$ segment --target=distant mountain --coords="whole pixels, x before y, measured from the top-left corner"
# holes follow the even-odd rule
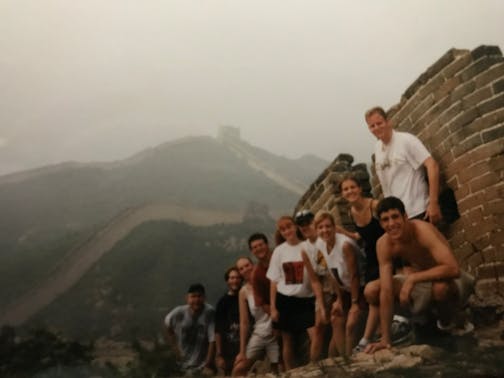
[[[210,137],[193,137],[170,142],[141,152],[125,160],[108,163],[66,163],[0,177],[0,302],[0,306],[7,304],[37,282],[42,282],[64,256],[72,255],[73,251],[105,231],[106,225],[134,209],[174,206],[180,209],[203,209],[241,214],[251,201],[266,205],[272,213],[290,212],[299,196],[299,190],[304,190],[328,163],[315,157],[305,157],[295,160],[279,157],[236,138],[215,139]],[[173,216],[180,220],[179,211]],[[163,218],[158,215],[152,219]]]

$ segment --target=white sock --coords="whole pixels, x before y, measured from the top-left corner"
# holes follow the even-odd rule
[[[363,337],[362,337],[358,344],[358,345],[365,346],[369,344],[369,340],[367,338]]]

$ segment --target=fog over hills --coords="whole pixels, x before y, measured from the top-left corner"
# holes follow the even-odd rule
[[[125,160],[105,163],[66,163],[0,177],[0,204],[3,210],[0,215],[0,303],[6,312],[13,302],[21,302],[21,308],[27,308],[31,298],[26,297],[34,287],[54,292],[45,301],[24,313],[28,316],[44,306],[70,287],[116,243],[135,227],[150,220],[169,219],[200,226],[215,223],[239,222],[250,203],[261,204],[268,214],[290,213],[299,196],[326,166],[327,162],[310,155],[296,160],[277,156],[240,140],[238,129],[231,128],[231,133],[222,133],[218,139],[207,137],[190,137],[162,144],[139,153]],[[63,270],[69,267],[78,271],[64,287],[59,287],[59,277],[69,274]]]

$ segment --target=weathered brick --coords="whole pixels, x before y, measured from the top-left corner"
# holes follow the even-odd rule
[[[500,94],[479,104],[478,105],[477,107],[480,114],[483,115],[485,114],[504,107],[504,93],[500,93]]]
[[[482,138],[485,144],[486,143],[500,139],[504,137],[504,123],[490,129],[486,130],[482,133]]]
[[[504,199],[495,199],[495,200],[487,202],[482,202],[483,204],[483,215],[485,216],[492,215],[500,213],[500,214],[504,214]]]
[[[484,198],[485,202],[489,202],[492,201],[497,198],[504,198],[504,182],[500,181],[498,184],[485,188],[484,194]]]
[[[398,124],[397,125],[396,129],[400,131],[402,131],[409,132],[411,129],[413,125],[410,119],[409,118],[405,118]]]
[[[442,83],[442,85],[433,93],[434,99],[436,102],[440,100],[445,98],[449,98],[447,95],[453,91],[461,82],[459,77],[452,77]]]
[[[484,262],[485,260],[485,263],[489,263],[496,262],[496,258],[495,249],[491,247],[489,247],[481,252],[483,259]]]
[[[443,83],[445,82],[445,78],[441,75],[437,75],[431,79],[423,86],[419,89],[418,94],[417,94],[420,99],[423,99],[420,101],[424,102],[423,98],[431,97],[431,95],[434,102],[434,97],[433,93],[440,88]],[[456,80],[460,81],[459,77]]]
[[[477,161],[495,156],[503,153],[504,149],[504,140],[495,140],[485,144],[474,149],[470,154],[470,159],[473,161]]]
[[[504,108],[498,110],[484,115],[475,120],[474,120],[473,124],[476,130],[480,130],[480,131],[493,126],[497,124],[502,123],[504,122]]]
[[[489,87],[486,87],[479,89],[468,95],[463,98],[462,100],[463,108],[468,109],[475,106],[480,103],[492,97],[493,96],[493,92],[491,88]]]
[[[412,110],[418,106],[421,102],[421,100],[418,96],[414,96],[406,101],[401,109],[397,112],[393,118],[391,118],[392,123],[395,125],[399,123],[403,120],[408,118]]]
[[[462,102],[460,101],[456,102],[454,102],[451,106],[442,113],[440,115],[438,118],[440,125],[442,126],[448,123],[454,118],[460,114],[463,111]]]
[[[501,79],[492,84],[492,88],[495,95],[496,94],[500,93],[504,91],[504,78]]]
[[[478,251],[479,250],[483,250],[489,246],[490,244],[490,232],[486,232],[488,233],[481,234],[476,240],[472,241],[472,243]]]
[[[458,248],[454,248],[453,250],[456,257],[458,261],[466,261],[475,251],[474,247],[469,243],[465,241]]]
[[[457,131],[462,127],[474,121],[479,115],[478,111],[476,108],[472,108],[468,110],[463,112],[462,112],[452,120],[449,124],[449,128],[451,132],[455,132]]]
[[[483,143],[480,135],[476,134],[468,138],[461,143],[453,147],[452,151],[455,158],[462,155],[471,150],[479,146]]]
[[[476,267],[482,264],[483,262],[483,258],[481,254],[482,253],[477,252],[475,253],[474,253],[467,259],[468,265],[470,265],[472,267]]]
[[[459,211],[464,213],[482,205],[484,199],[484,195],[483,191],[476,193],[472,193],[464,198],[457,202],[459,210]]]
[[[402,97],[403,97],[408,100],[410,100],[420,87],[426,83],[430,78],[424,71],[410,86],[409,86],[403,94]]]
[[[431,108],[434,103],[434,98],[432,94],[426,97],[411,113],[409,118],[413,125],[420,119],[422,115],[423,115]]]
[[[478,277],[483,278],[487,278],[498,277],[499,273],[503,271],[504,267],[502,264],[496,262],[494,263],[489,263],[482,265],[481,264],[478,268]],[[493,254],[491,258],[491,261],[495,261],[495,254]]]
[[[487,172],[471,181],[470,184],[471,192],[474,193],[486,188],[499,182],[499,177],[495,177],[497,176],[492,172]]]
[[[502,53],[499,47],[500,46],[492,45],[481,45],[471,51],[471,55],[474,60],[476,60],[485,56],[502,56]]]
[[[469,66],[459,73],[458,75],[461,75],[461,81],[464,82],[469,80],[473,78],[493,65],[504,61],[504,58],[501,56],[485,56],[478,60],[476,60]]]
[[[472,63],[473,59],[469,51],[463,51],[465,52],[461,53],[459,57],[449,65],[443,69],[443,75],[448,79],[452,77]]]
[[[504,63],[500,63],[491,67],[487,70],[478,75],[474,80],[475,80],[475,84],[477,88],[480,88],[504,76]]]
[[[465,169],[460,170],[457,175],[459,179],[459,183],[463,185],[464,184],[472,180],[481,176],[486,172],[488,172],[488,161],[483,160],[477,162],[473,164],[468,165]],[[473,195],[477,195],[474,192]]]
[[[473,81],[469,81],[460,85],[451,92],[450,98],[452,103],[456,103],[459,100],[473,92],[474,92],[475,88],[475,82]]]
[[[489,159],[488,166],[489,166],[489,170],[495,172],[495,173],[504,171],[504,154],[500,155],[494,156],[493,157]]]

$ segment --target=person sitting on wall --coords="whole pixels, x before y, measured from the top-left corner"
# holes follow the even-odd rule
[[[377,241],[377,251],[380,274],[380,284],[378,295],[370,301],[369,306],[379,306],[380,321],[382,337],[379,342],[368,345],[364,351],[371,353],[391,346],[391,335],[390,328],[394,311],[394,299],[398,300],[401,306],[409,309],[412,314],[418,314],[427,310],[434,304],[437,310],[438,318],[437,327],[443,330],[458,329],[459,333],[470,332],[474,326],[466,320],[463,324],[454,324],[455,310],[466,302],[473,290],[474,280],[470,275],[461,271],[447,240],[432,224],[418,220],[409,220],[403,202],[395,197],[387,197],[380,201],[377,207],[377,215],[385,234]],[[408,275],[393,275],[393,258],[401,258],[410,264],[411,269]]]
[[[212,306],[205,302],[205,287],[199,283],[190,285],[186,297],[187,304],[176,307],[164,318],[164,332],[168,345],[170,345],[178,359],[182,370],[189,374],[193,374],[212,375],[214,373],[213,360],[215,349],[214,320],[215,316],[215,312]]]

